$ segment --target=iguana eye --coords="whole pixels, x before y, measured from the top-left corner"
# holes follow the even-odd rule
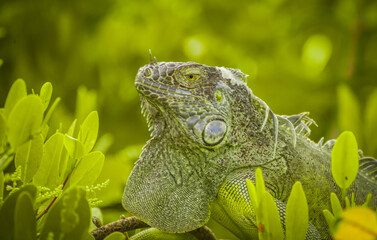
[[[200,74],[187,74],[186,76],[187,80],[192,81],[196,80],[199,75]]]

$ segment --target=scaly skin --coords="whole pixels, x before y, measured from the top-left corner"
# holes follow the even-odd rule
[[[257,230],[254,213],[247,192],[245,178],[253,180],[256,167],[261,167],[267,190],[272,194],[279,208],[282,221],[284,223],[285,205],[293,184],[297,181],[301,182],[308,199],[310,222],[307,239],[329,238],[322,213],[322,209],[330,209],[329,193],[334,192],[339,196],[341,192],[332,179],[330,167],[330,144],[317,144],[305,137],[309,132],[310,119],[303,114],[294,116],[277,116],[270,111],[265,103],[255,96],[246,84],[246,75],[239,70],[207,66],[195,63],[155,62],[140,68],[135,83],[141,97],[143,108],[152,131],[152,137],[146,145],[128,180],[123,197],[123,207],[153,227],[167,232],[180,233],[187,232],[201,227],[212,217],[231,231],[241,239],[257,239]],[[360,172],[350,190],[356,193],[356,202],[363,202],[370,191],[375,197],[377,193],[377,182]],[[268,116],[272,116],[272,120],[266,121]],[[376,206],[376,198],[372,202]]]

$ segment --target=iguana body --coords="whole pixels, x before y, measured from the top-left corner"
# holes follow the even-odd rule
[[[329,199],[331,191],[340,194],[340,190],[332,179],[330,163],[330,148],[314,143],[306,137],[308,120],[305,115],[289,116],[277,116],[270,111],[265,103],[258,99],[246,85],[246,75],[238,70],[207,66],[195,63],[152,62],[139,70],[135,84],[141,96],[143,108],[152,131],[152,139],[147,143],[128,180],[123,197],[123,204],[126,209],[150,225],[163,231],[179,233],[193,230],[202,226],[212,217],[231,231],[241,239],[257,239],[257,228],[253,211],[246,188],[245,178],[254,179],[254,173],[257,166],[262,169],[267,189],[275,199],[284,223],[285,203],[294,183],[300,180],[306,194],[310,211],[310,221],[318,230],[322,238],[328,238],[325,221],[322,215],[322,209],[329,209]],[[364,201],[367,193],[372,192],[373,196],[377,196],[377,186],[376,181],[360,172],[352,187],[358,202]],[[309,227],[307,239],[319,239],[319,235],[313,227]],[[265,121],[270,114],[272,120]],[[301,129],[301,134],[295,132]]]

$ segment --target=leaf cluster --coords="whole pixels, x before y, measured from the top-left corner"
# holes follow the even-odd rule
[[[105,157],[102,152],[93,150],[97,140],[99,124],[98,113],[94,110],[86,116],[80,125],[74,120],[66,133],[61,127],[50,134],[49,121],[61,98],[58,98],[49,106],[53,89],[51,83],[47,82],[41,88],[38,95],[33,89],[32,94],[27,94],[26,85],[22,78],[14,82],[9,92],[4,107],[0,109],[0,195],[1,199],[0,218],[0,226],[2,234],[2,239],[36,239],[37,235],[41,239],[78,239],[89,238],[88,229],[90,221],[90,203],[97,204],[101,200],[91,197],[88,202],[88,197],[95,196],[95,192],[107,186],[108,181],[101,184],[93,185],[100,174],[103,166]]]

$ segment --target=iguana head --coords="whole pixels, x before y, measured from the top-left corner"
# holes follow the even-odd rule
[[[231,89],[223,82],[221,72],[216,68],[190,62],[186,63],[177,63],[173,62],[167,63],[163,62],[161,63],[150,64],[141,68],[137,75],[135,85],[141,96],[142,101],[149,120],[153,126],[154,130],[153,135],[157,134],[161,134],[164,129],[170,131],[170,135],[175,136],[187,136],[189,142],[191,141],[204,147],[208,147],[221,146],[225,141],[228,132],[231,126],[230,117],[230,93]],[[171,131],[177,131],[172,134]]]
[[[152,139],[147,143],[128,180],[123,197],[123,206],[129,211],[152,226],[168,232],[186,232],[203,226],[209,220],[211,204],[215,197],[218,189],[225,176],[231,161],[230,153],[225,149],[232,147],[231,141],[236,142],[242,138],[243,128],[250,128],[250,122],[240,115],[252,115],[245,106],[252,100],[247,96],[250,92],[243,79],[247,76],[238,70],[206,66],[194,62],[182,63],[178,62],[158,63],[152,63],[140,68],[136,78],[135,85],[141,97],[143,109],[147,115],[148,122],[153,128]],[[234,129],[234,119],[239,119],[240,124]]]

